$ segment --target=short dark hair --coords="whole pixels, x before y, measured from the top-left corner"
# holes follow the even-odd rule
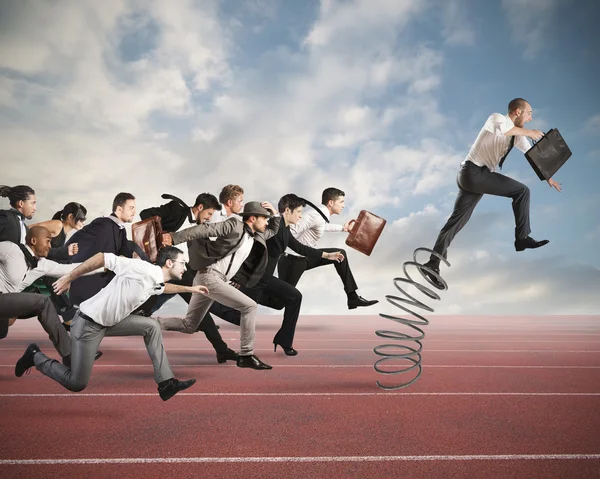
[[[217,199],[215,196],[209,193],[203,193],[198,195],[195,202],[194,207],[201,205],[203,206],[203,209],[214,209],[218,211],[222,209],[221,203]]]
[[[117,208],[117,207],[122,206],[121,207],[129,200],[135,200],[135,196],[129,193],[122,192],[118,194],[115,197],[113,201],[112,212],[115,213]]]
[[[345,196],[345,192],[341,190],[333,187],[329,187],[324,190],[322,194],[322,201],[321,201],[323,205],[327,205],[330,200],[331,200],[335,201],[337,198],[341,196]]]
[[[306,206],[305,200],[292,193],[285,195],[281,197],[278,203],[278,209],[280,213],[284,213],[285,209],[288,208],[292,211],[301,206],[303,207]]]
[[[219,198],[220,203],[225,204],[229,200],[234,200],[238,195],[244,194],[244,190],[241,186],[237,185],[230,184],[225,186],[220,193]]]
[[[511,100],[508,105],[508,114],[512,113],[518,109],[524,109],[528,103],[525,99],[521,98],[516,98],[512,100]]]
[[[163,246],[159,251],[157,256],[156,265],[161,267],[165,265],[167,260],[175,261],[179,255],[181,255],[184,253],[181,250],[173,246]]]
[[[73,214],[73,219],[76,223],[79,221],[86,221],[87,210],[84,206],[76,202],[70,202],[60,211],[56,212],[52,219],[64,221],[68,218],[69,214]]]
[[[0,197],[8,197],[9,203],[13,208],[17,208],[17,203],[20,201],[27,201],[31,195],[35,195],[35,191],[30,187],[26,185],[18,185],[14,187],[4,186],[6,185],[0,185]]]

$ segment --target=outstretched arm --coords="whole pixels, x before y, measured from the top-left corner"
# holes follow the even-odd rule
[[[504,133],[504,136],[525,136],[530,138],[536,141],[540,140],[544,135],[543,131],[537,130],[531,130],[515,126]]]
[[[165,284],[164,294],[176,294],[183,293],[202,294],[207,295],[209,291],[207,287],[202,285],[188,286],[179,285],[168,283]]]
[[[67,291],[70,287],[71,282],[80,277],[104,266],[105,262],[104,253],[98,253],[82,263],[67,275],[63,276],[56,281],[53,286],[54,291],[59,295]]]
[[[176,233],[163,233],[163,244],[168,245],[172,244],[174,245],[201,238],[219,237],[226,236],[234,230],[236,224],[239,220],[236,218],[231,218],[223,222],[217,223],[206,223],[188,228]]]

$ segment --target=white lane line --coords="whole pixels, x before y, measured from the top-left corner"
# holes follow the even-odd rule
[[[399,392],[349,393],[324,392],[316,393],[254,393],[232,392],[212,393],[207,392],[203,393],[178,393],[178,397],[183,396],[224,397],[238,396],[247,397],[266,397],[277,396],[288,397],[293,396],[328,397],[332,396],[349,397],[363,396],[368,397],[377,396],[381,397],[390,396],[515,396],[526,397],[530,396],[553,397],[596,397],[600,396],[600,392],[596,393],[566,393],[554,392],[538,393],[532,392],[528,393],[524,392],[427,392],[397,393]],[[73,399],[87,397],[136,397],[149,396],[156,397],[158,393],[62,393],[58,394],[54,393],[10,393],[6,394],[0,394],[0,398],[12,398],[61,397]]]
[[[6,459],[0,460],[0,465],[42,465],[125,464],[164,463],[168,464],[187,463],[301,463],[324,462],[380,462],[403,461],[417,462],[424,461],[492,461],[547,460],[600,460],[600,454],[509,454],[505,455],[417,455],[395,456],[345,456],[271,457],[175,457],[121,458],[39,459]]]
[[[467,364],[421,364],[423,368],[439,369],[443,368],[454,369],[470,368],[479,369],[600,369],[600,366],[512,366],[508,365],[504,366],[497,365],[491,366]],[[270,364],[275,368],[314,368],[333,369],[372,368],[373,364]],[[182,368],[209,368],[222,369],[227,367],[231,368],[238,367],[232,363],[230,364],[171,364],[171,367]],[[153,366],[149,363],[147,364],[94,364],[94,369],[101,368],[145,368]],[[15,364],[0,364],[0,368],[14,368]],[[380,367],[394,369],[394,365],[387,366],[384,362]]]
[[[424,348],[423,352],[427,353],[434,352],[448,352],[471,353],[586,353],[600,353],[600,350],[559,350],[543,349],[539,350],[525,349],[433,349]],[[364,348],[302,348],[301,352],[308,351],[353,351],[372,352],[372,348],[368,346]],[[166,343],[167,352],[176,351],[189,351],[202,352],[207,351],[215,353],[213,348],[170,348]],[[99,349],[104,352],[109,351],[146,351],[145,347],[131,348],[107,348],[102,345]],[[19,348],[1,348],[0,352],[9,350],[16,351],[25,351],[24,347]],[[268,351],[272,352],[271,348],[266,349],[262,348],[255,348],[254,351]],[[395,346],[402,343],[398,342]]]

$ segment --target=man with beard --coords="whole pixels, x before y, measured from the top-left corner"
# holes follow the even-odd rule
[[[165,330],[173,330],[191,334],[195,332],[214,301],[239,311],[241,331],[240,336],[241,349],[236,366],[257,369],[272,369],[254,354],[255,325],[257,309],[257,303],[229,283],[239,270],[238,278],[241,286],[253,287],[264,274],[268,261],[266,241],[277,232],[280,222],[280,216],[271,218],[275,212],[273,207],[267,202],[249,202],[239,214],[242,218],[234,216],[222,222],[211,224],[202,224],[177,233],[164,235],[163,242],[177,244],[188,241],[191,268],[198,271],[193,284],[205,284],[210,290],[208,295],[193,295],[185,318],[159,318],[161,325]],[[257,242],[260,248],[252,248]],[[211,241],[212,236],[217,240]]]
[[[162,194],[163,198],[173,200],[166,204],[141,211],[140,216],[143,220],[155,216],[160,217],[163,231],[167,233],[175,233],[192,226],[209,222],[215,213],[221,210],[222,206],[214,195],[207,193],[203,193],[197,196],[194,206],[190,207],[180,199],[172,195]],[[198,327],[198,331],[202,331],[215,349],[218,363],[224,363],[228,360],[237,361],[238,354],[229,348],[222,338],[211,315],[207,312]],[[139,313],[149,316],[155,312],[174,295],[163,294],[159,296],[152,296],[140,309]],[[186,262],[186,269],[181,280],[173,281],[173,284],[192,286],[196,271],[189,266],[189,255],[186,242],[177,246],[184,252],[184,258]],[[190,293],[180,293],[179,295],[189,304],[192,297]]]
[[[496,168],[501,169],[506,158],[514,146],[525,153],[531,146],[527,137],[537,141],[544,135],[541,131],[527,129],[523,126],[532,120],[532,106],[523,98],[516,98],[509,103],[507,116],[495,112],[487,120],[461,166],[457,179],[459,191],[455,203],[453,212],[440,232],[433,249],[437,253],[446,259],[448,248],[456,234],[466,225],[479,201],[486,194],[511,198],[516,227],[514,245],[517,252],[530,248],[537,248],[547,244],[548,240],[537,241],[530,236],[530,191],[527,186],[511,178],[496,172]],[[430,259],[424,266],[432,270],[435,274],[423,270],[432,283],[441,290],[444,286],[439,277],[439,269],[440,259],[432,254]],[[550,178],[547,183],[560,192],[560,184]]]
[[[92,257],[99,252],[125,256],[131,258],[133,253],[129,244],[125,227],[125,223],[131,223],[136,213],[136,200],[132,194],[123,192],[116,195],[113,201],[112,212],[109,216],[97,218],[72,235],[66,245],[78,243],[79,249],[77,253],[71,257],[70,263],[80,263]],[[114,275],[111,271],[100,275],[79,278],[72,285],[70,291],[70,299],[73,305],[78,305],[95,295],[111,281]]]

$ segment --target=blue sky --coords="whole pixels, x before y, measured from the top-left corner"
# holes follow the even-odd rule
[[[381,0],[283,2],[268,0],[247,1],[153,2],[112,0],[101,3],[6,1],[0,7],[0,136],[3,147],[1,184],[29,184],[37,190],[39,209],[35,220],[44,220],[70,200],[87,206],[91,217],[108,214],[114,193],[128,190],[138,197],[138,210],[161,203],[160,193],[170,192],[190,201],[203,190],[217,194],[225,183],[238,183],[246,189],[245,199],[276,201],[290,191],[318,200],[323,188],[334,185],[348,193],[342,223],[365,208],[386,218],[389,224],[371,258],[350,250],[349,258],[363,296],[382,299],[416,246],[431,246],[451,210],[456,193],[455,178],[460,163],[489,114],[504,111],[513,97],[528,98],[534,109],[533,129],[559,128],[574,154],[554,178],[564,186],[561,194],[539,181],[520,152],[512,151],[503,172],[526,183],[532,190],[532,237],[551,240],[546,248],[517,254],[512,247],[514,223],[509,199],[485,197],[448,252],[452,267],[444,273],[450,284],[435,312],[452,314],[598,314],[600,302],[595,297],[600,286],[600,194],[596,188],[600,172],[600,106],[597,19],[600,12],[597,2],[568,0],[504,0],[500,2]],[[346,314],[344,293],[334,272],[326,269],[310,272],[300,283],[305,313]],[[344,236],[331,234],[321,240],[321,247],[344,246]],[[183,304],[171,301],[168,312],[182,312]]]

